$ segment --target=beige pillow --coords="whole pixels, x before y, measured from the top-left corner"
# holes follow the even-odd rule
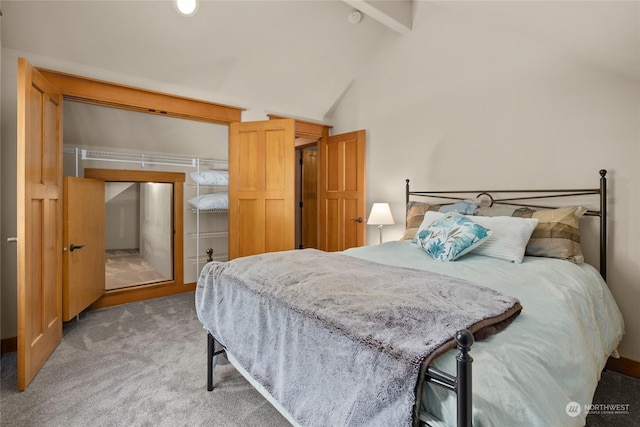
[[[422,202],[410,201],[407,205],[406,230],[400,240],[411,240],[417,232],[424,218],[425,211],[437,211],[440,207],[440,205],[434,205]]]
[[[516,208],[512,206],[498,205],[490,206],[483,207],[481,206],[477,208],[474,214],[476,216],[490,217],[501,216],[509,216],[507,217],[516,216],[514,213],[516,210]]]
[[[538,224],[534,230],[527,245],[526,251],[526,255],[564,259],[577,263],[583,263],[584,259],[581,248],[579,222],[587,209],[580,207],[563,208],[523,212],[521,216],[534,218],[538,219]]]

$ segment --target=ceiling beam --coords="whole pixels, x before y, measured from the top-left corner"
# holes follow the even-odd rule
[[[342,0],[358,10],[392,29],[400,34],[405,34],[411,31],[412,25],[412,0]]]

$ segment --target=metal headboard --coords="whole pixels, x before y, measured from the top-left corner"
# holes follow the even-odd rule
[[[585,212],[585,216],[595,216],[600,218],[600,230],[599,234],[600,246],[600,274],[606,281],[607,239],[607,171],[603,169],[599,171],[600,177],[600,187],[593,189],[582,189],[510,190],[465,190],[443,191],[410,191],[410,180],[406,178],[406,204],[408,205],[411,196],[434,198],[442,200],[460,201],[475,198],[487,197],[490,201],[490,207],[495,203],[511,206],[535,208],[550,208],[559,207],[544,203],[545,200],[579,196],[594,195],[599,195],[599,210],[590,209]],[[522,196],[496,198],[491,194],[522,194]],[[537,204],[526,203],[532,200]]]

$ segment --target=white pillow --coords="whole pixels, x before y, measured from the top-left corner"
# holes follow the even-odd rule
[[[217,192],[194,197],[188,200],[188,203],[192,206],[197,209],[203,210],[222,209],[228,209],[228,192]]]
[[[503,216],[488,217],[482,216],[470,216],[467,217],[474,222],[493,232],[492,237],[485,242],[472,252],[476,254],[498,258],[517,263],[521,263],[525,254],[526,248],[532,233],[539,221],[534,218],[526,218]],[[423,230],[427,228],[436,220],[445,215],[444,213],[427,211],[421,224],[416,234],[416,236]],[[414,238],[413,243],[417,243],[417,239]]]
[[[416,233],[416,236],[419,232],[424,230],[429,227],[432,223],[446,215],[445,214],[437,211],[426,211],[423,220],[418,229]],[[416,244],[416,237],[412,240]]]
[[[492,231],[493,233],[492,237],[474,251],[475,254],[483,255],[498,258],[517,263],[521,263],[523,259],[527,245],[533,231],[538,224],[538,220],[534,218],[525,218],[502,216],[489,217],[479,216],[468,216],[472,221]]]
[[[229,182],[229,178],[228,171],[224,170],[205,170],[198,172],[191,172],[190,175],[193,182],[201,185],[222,186],[228,186]]]

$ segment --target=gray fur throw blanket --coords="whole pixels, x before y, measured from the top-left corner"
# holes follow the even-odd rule
[[[196,290],[196,307],[199,319],[205,327],[235,358],[289,413],[301,426],[417,426],[419,400],[415,394],[423,387],[418,382],[430,361],[455,345],[453,339],[456,330],[467,328],[479,338],[487,331],[490,335],[507,326],[522,308],[516,299],[464,280],[425,271],[378,264],[339,253],[329,253],[312,249],[270,253],[241,258],[225,263],[210,263],[203,268]]]

